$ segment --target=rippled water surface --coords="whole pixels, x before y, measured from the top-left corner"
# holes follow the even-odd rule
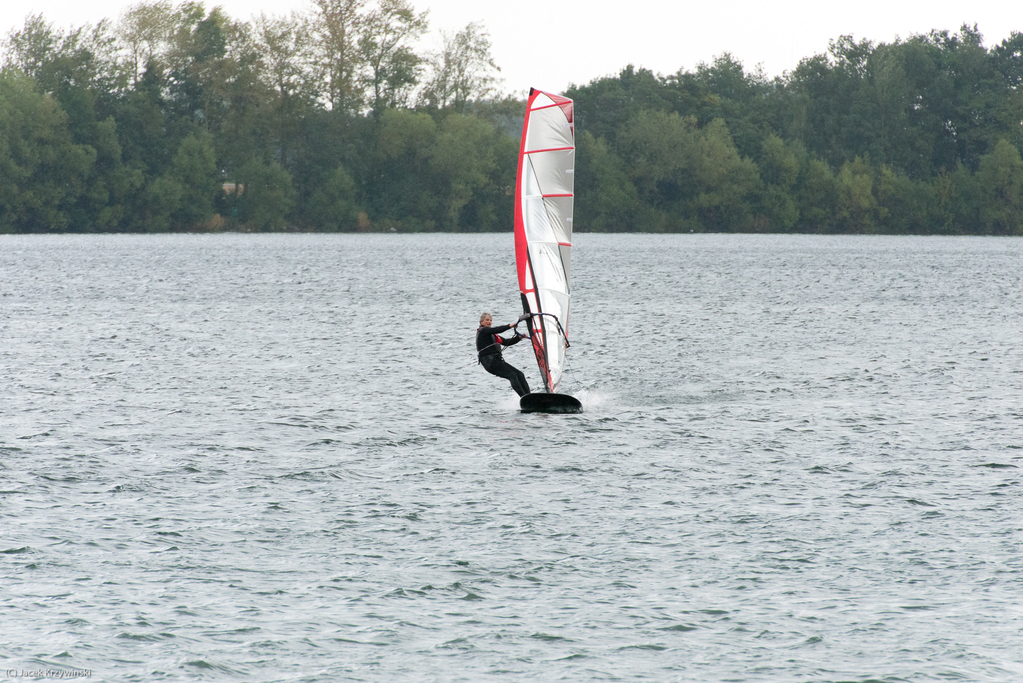
[[[473,335],[481,310],[491,310],[498,325],[519,314],[510,235],[0,236],[0,651],[8,679],[27,671],[92,672],[92,680],[387,681],[1023,681],[1023,241],[1005,239],[771,236],[576,235],[570,362],[562,389],[581,398],[586,412],[571,417],[521,414],[508,384],[474,365]],[[540,378],[524,344],[505,352],[536,387]]]

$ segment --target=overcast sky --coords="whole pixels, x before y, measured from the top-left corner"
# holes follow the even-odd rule
[[[439,47],[439,31],[455,32],[474,20],[482,22],[492,39],[492,53],[501,71],[504,92],[522,95],[530,86],[561,93],[571,83],[581,85],[599,77],[616,74],[629,63],[662,74],[694,69],[701,62],[708,62],[728,51],[752,71],[759,63],[771,77],[792,70],[802,58],[827,51],[828,41],[845,34],[879,43],[939,29],[955,31],[964,23],[977,24],[989,48],[1009,37],[1012,31],[1023,31],[1023,3],[1000,0],[929,0],[864,0],[831,4],[808,0],[772,4],[757,0],[682,2],[675,0],[620,0],[614,3],[589,0],[412,0],[417,11],[429,10],[430,34],[425,45]],[[96,22],[104,18],[116,19],[124,8],[135,3],[122,0],[3,0],[0,4],[0,29],[4,33],[22,27],[27,14],[39,13],[60,27]],[[312,8],[311,0],[223,0],[205,3],[208,8],[219,5],[234,19],[247,20],[261,12],[279,15]]]

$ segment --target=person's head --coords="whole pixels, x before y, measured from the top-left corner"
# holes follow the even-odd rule
[[[480,318],[480,324],[483,326],[488,327],[492,326],[492,315],[488,312],[483,312]]]

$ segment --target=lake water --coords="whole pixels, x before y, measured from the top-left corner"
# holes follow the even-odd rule
[[[520,314],[510,235],[0,236],[0,650],[7,678],[91,674],[92,680],[385,681],[1023,681],[1023,239],[961,238],[576,234],[569,364],[561,390],[581,398],[586,412],[571,416],[521,414],[509,385],[475,365],[473,335],[482,309],[502,324]],[[526,344],[504,353],[538,387],[540,378]]]

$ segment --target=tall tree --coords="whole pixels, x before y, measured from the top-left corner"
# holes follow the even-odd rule
[[[316,46],[317,61],[320,66],[321,87],[332,110],[343,113],[355,113],[360,111],[363,103],[359,80],[362,69],[363,57],[359,49],[359,38],[364,20],[362,12],[367,0],[313,0],[316,9],[313,24]]]
[[[765,139],[762,145],[758,167],[764,186],[761,198],[758,226],[774,232],[787,232],[795,226],[799,218],[799,208],[793,193],[799,176],[800,165],[797,153],[778,136],[772,134]]]
[[[609,147],[603,138],[596,138],[586,130],[577,137],[577,169],[575,226],[580,229],[612,232],[637,230],[642,228],[643,218],[647,217],[641,208],[637,192],[625,171],[623,162]]]
[[[178,230],[195,230],[203,227],[215,215],[215,202],[222,191],[212,145],[208,135],[196,134],[186,138],[179,147],[168,170],[149,185],[145,226],[149,231]]]
[[[277,162],[272,162],[268,165],[254,159],[242,165],[237,172],[238,186],[240,190],[235,197],[238,210],[238,218],[249,230],[264,231],[280,230],[288,226],[295,199],[295,194],[290,174]]]
[[[104,20],[95,25],[81,25],[64,32],[38,14],[27,17],[25,26],[20,30],[10,32],[3,42],[4,62],[31,76],[43,92],[58,94],[69,88],[92,88],[105,95],[122,92],[127,82],[120,78],[116,40],[110,22]]]
[[[126,52],[133,85],[137,87],[148,66],[153,63],[157,63],[169,47],[175,24],[174,8],[170,0],[144,0],[127,8],[121,13],[116,29],[116,34]]]
[[[365,83],[368,88],[372,110],[378,114],[387,107],[408,106],[412,89],[418,81],[423,61],[412,49],[412,44],[420,38],[427,29],[427,12],[416,13],[408,0],[380,0],[379,6],[365,16],[360,44],[363,59],[366,65]]]
[[[56,99],[74,145],[88,155],[88,168],[80,184],[75,183],[64,208],[70,229],[80,231],[120,229],[125,210],[124,204],[130,191],[139,185],[139,179],[123,165],[115,120],[111,116],[99,114],[125,92],[128,81],[120,76],[115,49],[115,39],[109,23],[104,21],[93,27],[87,26],[73,28],[66,32],[58,30],[40,16],[29,17],[23,30],[12,32],[7,40],[8,57],[13,66],[32,76],[37,86]]]
[[[1004,235],[1023,235],[1023,160],[1018,149],[1004,140],[999,140],[991,153],[981,157],[977,177],[978,185],[981,189],[980,219],[985,233]]]
[[[880,216],[879,206],[874,193],[874,170],[862,159],[858,157],[852,161],[843,164],[837,176],[837,192],[836,219],[839,230],[844,233],[863,234],[876,233]]]
[[[279,161],[286,169],[289,165],[295,144],[294,138],[298,135],[298,121],[307,114],[314,105],[318,94],[316,87],[313,47],[309,22],[303,15],[294,14],[285,18],[261,16],[255,20],[253,33],[255,49],[259,58],[260,73],[270,95],[269,100],[272,121],[270,137],[277,141]]]
[[[54,232],[83,227],[71,224],[71,211],[80,196],[95,159],[95,150],[73,142],[66,115],[51,96],[40,93],[32,80],[16,70],[4,69],[0,71],[0,179],[0,232]]]
[[[494,143],[495,129],[488,123],[475,117],[453,114],[444,118],[438,128],[436,138],[430,154],[429,169],[443,203],[442,224],[447,229],[458,230],[464,227],[461,221],[463,209],[473,198],[475,193],[486,185],[495,166]]]
[[[421,229],[437,225],[439,194],[431,178],[431,161],[437,137],[437,122],[429,114],[401,109],[387,109],[381,113],[377,127],[375,151],[368,189],[372,196],[368,200],[367,208],[374,216]]]
[[[489,34],[480,22],[473,22],[454,34],[442,33],[443,46],[441,50],[430,56],[432,74],[420,96],[422,104],[433,109],[451,108],[457,112],[464,112],[468,101],[485,99],[495,92],[496,87],[500,80],[496,74],[501,71],[491,56],[491,43]]]
[[[325,232],[352,231],[358,226],[357,217],[361,209],[358,201],[356,184],[343,166],[338,166],[321,186],[316,189],[308,203],[309,207],[306,218],[309,224],[316,230]]]
[[[800,180],[795,190],[800,212],[800,230],[804,232],[825,234],[833,232],[838,198],[838,188],[834,172],[826,162],[808,155],[800,171]]]
[[[182,5],[176,13],[172,43],[167,55],[168,103],[176,118],[187,121],[208,132],[216,131],[222,114],[223,100],[218,97],[219,73],[226,55],[226,37],[222,28],[227,17],[218,9],[207,15],[202,2],[189,2]]]

